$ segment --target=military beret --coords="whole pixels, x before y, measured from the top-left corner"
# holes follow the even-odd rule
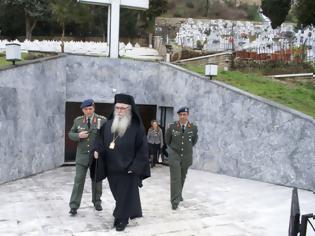
[[[187,107],[181,107],[177,112],[178,114],[182,112],[186,112],[189,113],[189,108]]]
[[[94,103],[93,99],[86,99],[88,100],[84,100],[81,104],[80,108],[82,109],[86,107],[94,105]]]

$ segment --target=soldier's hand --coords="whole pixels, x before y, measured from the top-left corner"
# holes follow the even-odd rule
[[[81,131],[79,134],[79,138],[84,139],[88,137],[89,136],[88,131]]]
[[[97,151],[94,151],[94,158],[97,159],[99,158],[99,155]]]

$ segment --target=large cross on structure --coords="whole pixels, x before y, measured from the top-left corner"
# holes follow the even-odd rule
[[[78,2],[90,4],[95,5],[101,5],[108,6],[108,27],[107,36],[109,43],[109,54],[110,58],[118,58],[119,54],[119,37],[120,15],[120,7],[132,9],[143,10],[145,10],[149,8],[149,0],[78,0]]]

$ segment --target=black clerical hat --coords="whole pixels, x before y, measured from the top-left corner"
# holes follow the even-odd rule
[[[131,110],[135,117],[143,127],[143,124],[141,116],[139,111],[135,103],[133,96],[126,94],[122,94],[122,93],[120,94],[116,94],[114,98],[114,104],[118,103],[122,103],[127,104],[131,106]],[[112,119],[114,114],[114,111],[110,114],[109,119]]]
[[[130,105],[134,105],[135,104],[134,99],[131,95],[123,94],[116,94],[114,100],[115,105],[117,103],[122,103]]]

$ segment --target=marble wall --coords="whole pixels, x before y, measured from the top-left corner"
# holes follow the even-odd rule
[[[1,136],[0,141],[0,183],[2,183],[41,172],[62,165],[64,160],[64,134],[65,112],[65,73],[62,69],[64,57],[56,60],[42,60],[38,62],[0,71],[0,132]]]
[[[14,179],[12,176],[19,177],[39,172],[62,164],[64,156],[64,105],[66,101],[80,102],[87,97],[92,97],[97,102],[111,103],[115,93],[128,93],[134,96],[137,103],[174,107],[175,112],[181,105],[188,105],[191,110],[190,119],[199,126],[199,140],[194,151],[194,168],[232,176],[315,190],[315,121],[310,117],[259,97],[254,96],[219,82],[210,80],[175,66],[161,63],[71,55],[58,59],[0,72],[0,132],[6,135],[0,141],[0,160],[6,167],[0,166],[0,183]]]
[[[173,106],[174,110],[183,105],[189,106],[191,110],[190,119],[199,125],[199,141],[195,149],[193,168],[234,176],[290,186],[296,186],[308,189],[315,189],[315,121],[306,115],[216,81],[211,81],[200,76],[171,65],[129,60],[115,60],[76,56],[67,57],[67,101],[79,101],[93,94],[93,98],[98,102],[113,102],[113,88],[118,92],[133,94],[137,103],[144,104],[155,104],[159,106]]]

